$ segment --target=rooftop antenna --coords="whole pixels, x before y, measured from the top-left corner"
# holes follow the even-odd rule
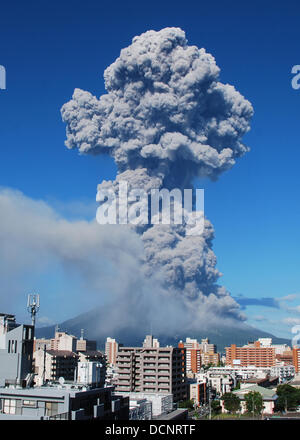
[[[27,309],[30,314],[31,314],[32,322],[32,326],[35,327],[35,325],[36,315],[39,310],[40,306],[39,294],[29,294],[28,296],[27,305]]]
[[[83,340],[84,338],[84,329],[81,329],[81,338],[79,339]]]

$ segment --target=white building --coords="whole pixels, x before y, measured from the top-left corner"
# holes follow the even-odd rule
[[[101,377],[101,373],[103,372],[102,365],[101,363],[97,362],[78,362],[77,367],[77,376],[76,381],[78,384],[94,386],[94,387],[98,386],[102,383],[104,383],[104,378]]]
[[[145,399],[130,399],[129,415],[129,419],[132,420],[151,420],[152,418],[152,402],[151,402],[144,398]]]
[[[226,374],[235,374],[237,379],[263,378],[264,378],[268,375],[270,375],[271,369],[271,367],[262,368],[253,366],[249,366],[243,367],[239,365],[233,367],[229,366],[221,367],[212,367],[209,371],[213,373]]]
[[[161,415],[167,414],[173,411],[173,394],[153,393],[131,392],[130,393],[124,392],[115,392],[114,395],[121,395],[124,397],[129,397],[130,401],[130,406],[135,404],[134,402],[144,399],[148,402],[151,402],[152,408],[152,417],[157,417]]]
[[[232,390],[232,389],[236,387],[237,382],[236,373],[234,372],[215,372],[213,368],[205,372],[196,374],[195,377],[197,379],[197,383],[202,383],[204,382],[210,387],[218,394],[221,395]]]
[[[290,380],[295,376],[295,367],[291,365],[286,365],[288,366],[276,366],[271,368],[271,376],[274,376],[279,377],[279,383],[281,383],[285,381]]]
[[[267,347],[274,348],[275,350],[275,354],[280,354],[281,356],[284,352],[289,351],[292,349],[286,344],[272,344],[272,338],[259,338],[258,340],[260,343],[261,347]]]

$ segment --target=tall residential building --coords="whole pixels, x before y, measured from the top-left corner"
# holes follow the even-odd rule
[[[120,345],[121,347],[122,345],[123,344],[119,344],[115,339],[108,337],[106,340],[105,348],[105,352],[107,363],[112,366],[117,364],[116,363],[117,353]]]
[[[294,347],[293,348],[293,366],[294,364],[296,374],[298,374],[300,371],[300,348],[296,346]]]
[[[0,313],[0,381],[1,385],[11,384],[16,385],[23,385],[29,381],[32,374],[32,357],[34,334],[34,327],[30,325],[21,325],[16,323],[15,315],[4,314]]]
[[[208,338],[206,338],[201,340],[200,348],[203,353],[216,353],[216,346],[217,345],[210,343]]]
[[[275,348],[267,346],[261,346],[260,341],[255,341],[254,343],[250,343],[242,347],[237,347],[234,343],[230,347],[226,347],[226,365],[237,366],[246,366],[267,367],[271,367],[275,366],[276,362]]]
[[[178,347],[181,348],[185,348],[186,352],[186,372],[189,373],[189,372],[196,373],[200,372],[201,366],[201,350],[200,345],[197,339],[192,339],[188,337],[187,337],[185,342],[181,341],[179,342]]]
[[[186,349],[186,373],[199,373],[202,365],[207,365],[209,364],[218,365],[220,358],[218,353],[216,353],[216,347],[213,343],[212,345],[207,338],[201,340],[201,344],[196,339],[192,339],[187,337],[185,342],[180,341],[177,347]]]
[[[201,364],[206,366],[209,365],[218,366],[220,362],[220,357],[219,353],[210,352],[206,352],[201,354]]]
[[[173,394],[174,402],[187,399],[187,387],[185,371],[185,348],[163,347],[153,347],[120,347],[117,356],[117,369],[116,392],[127,392],[156,393],[162,393]]]

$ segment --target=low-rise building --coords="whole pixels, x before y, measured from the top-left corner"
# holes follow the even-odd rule
[[[37,385],[42,385],[48,381],[57,381],[61,376],[66,380],[74,380],[75,372],[77,365],[78,359],[78,355],[74,352],[59,350],[39,350],[34,352],[33,356],[34,358],[34,365],[35,381]]]
[[[295,367],[292,365],[284,365],[282,366],[278,366],[272,367],[270,372],[271,376],[277,376],[279,379],[279,383],[282,383],[291,380],[295,375]]]
[[[157,417],[162,415],[167,414],[173,411],[173,394],[155,393],[145,393],[135,392],[125,393],[115,392],[114,395],[121,395],[125,397],[129,397],[130,401],[130,406],[132,405],[134,406],[137,401],[141,400],[145,400],[151,403],[151,409],[152,417]]]
[[[106,358],[104,354],[100,351],[96,350],[97,351],[92,351],[78,352],[78,361],[82,363],[93,363],[98,365],[97,369],[98,368],[100,372],[100,377],[101,379],[98,386],[104,386],[106,381]]]
[[[279,377],[277,376],[267,376],[263,378],[254,378],[242,379],[240,382],[240,388],[246,388],[250,385],[256,384],[257,386],[268,388],[273,387],[273,388],[277,386],[279,382]]]
[[[87,388],[68,384],[69,385],[49,386],[22,389],[16,388],[0,388],[0,420],[45,420],[49,419],[64,420],[86,420],[90,419],[111,420],[128,420],[129,416],[129,399],[113,395],[113,388],[103,388],[85,389]]]
[[[270,374],[271,370],[271,367],[267,367],[243,366],[227,366],[223,367],[213,367],[208,370],[215,373],[224,374],[235,374],[237,379],[246,379],[254,377],[255,378],[263,378]]]
[[[202,382],[196,379],[189,381],[189,397],[194,403],[197,406],[203,405],[207,403],[209,399],[208,391],[209,391],[208,385],[208,381],[202,381]]]
[[[257,392],[261,394],[263,401],[264,407],[262,413],[265,414],[273,414],[275,406],[276,401],[278,397],[276,393],[273,389],[268,389],[254,384],[247,387],[248,388],[243,388],[232,392],[237,396],[238,396],[241,402],[241,414],[247,412],[247,409],[245,397],[249,392]],[[224,407],[224,401],[221,400],[222,412],[228,412]]]
[[[136,398],[138,399],[130,399],[129,420],[151,420],[152,418],[152,403],[146,399]]]

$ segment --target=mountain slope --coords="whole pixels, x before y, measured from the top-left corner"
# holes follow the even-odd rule
[[[141,346],[146,333],[134,328],[119,328],[112,332],[106,332],[101,326],[101,322],[108,309],[98,308],[86,313],[81,314],[76,317],[63,322],[59,326],[60,330],[65,331],[79,337],[81,329],[84,329],[86,337],[97,341],[99,349],[103,349],[105,345],[105,341],[108,336],[115,338],[119,342],[126,346]],[[157,337],[162,345],[177,345],[180,339],[184,340],[187,336],[199,339],[208,337],[212,343],[216,344],[219,352],[223,352],[225,347],[231,344],[244,345],[249,341],[253,341],[263,337],[271,337],[274,343],[281,344],[285,343],[290,344],[290,340],[276,337],[266,332],[244,324],[240,327],[231,328],[225,327],[220,327],[213,329],[195,331],[193,334],[178,330],[178,333],[171,337],[162,334],[158,334],[154,328],[154,336]],[[36,336],[49,338],[54,336],[55,326],[36,328]]]

